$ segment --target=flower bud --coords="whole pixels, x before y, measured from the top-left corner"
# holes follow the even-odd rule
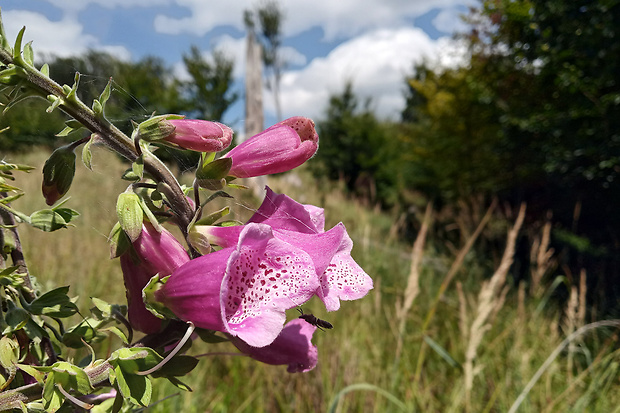
[[[47,205],[52,205],[68,192],[72,182],[75,172],[76,156],[70,144],[56,149],[46,161],[42,171],[43,173],[42,192]]]
[[[224,158],[232,158],[232,166],[228,175],[240,178],[245,178],[278,173],[287,171],[299,166],[312,157],[318,149],[318,136],[316,132],[314,122],[310,119],[302,117],[293,117],[283,121],[250,138],[227,153]]]
[[[150,142],[158,142],[167,144],[174,147],[202,152],[217,152],[226,149],[232,141],[233,130],[222,123],[193,119],[184,119],[180,118],[176,115],[165,115],[151,118],[138,126],[137,132],[140,139]]]

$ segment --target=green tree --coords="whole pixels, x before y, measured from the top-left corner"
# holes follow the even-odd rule
[[[388,206],[396,202],[398,191],[398,179],[401,175],[399,152],[399,142],[395,125],[381,123],[369,109],[370,99],[362,105],[354,93],[352,84],[348,83],[341,94],[331,96],[325,119],[318,122],[317,127],[321,140],[320,145],[321,149],[317,152],[314,173],[332,180],[342,180],[349,191],[374,202],[378,201]]]
[[[228,58],[220,51],[214,51],[212,61],[205,59],[197,46],[192,46],[189,53],[183,55],[183,61],[188,72],[191,76],[191,80],[183,83],[184,90],[187,101],[187,112],[190,116],[207,120],[220,121],[226,111],[238,98],[238,93],[230,91],[233,81],[232,75],[234,67],[234,62]]]

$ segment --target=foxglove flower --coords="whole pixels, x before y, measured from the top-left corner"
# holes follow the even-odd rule
[[[177,145],[182,148],[202,152],[218,152],[227,148],[232,141],[233,133],[231,128],[221,123],[194,119],[172,119],[166,121],[174,126],[174,132],[163,139],[167,142]]]
[[[293,117],[283,121],[250,138],[231,150],[224,157],[232,159],[232,166],[228,175],[240,178],[245,178],[278,173],[287,171],[299,166],[312,157],[318,149],[318,138],[313,120],[302,117]]]
[[[326,233],[324,229],[324,215],[322,209],[311,205],[303,205],[283,194],[277,194],[267,187],[266,197],[257,212],[251,217],[246,226],[255,223],[260,223],[271,227],[275,238],[292,246],[302,249],[311,256],[320,285],[316,293],[324,303],[328,311],[334,311],[340,308],[340,300],[354,300],[364,297],[372,287],[372,280],[351,257],[352,242],[341,222]],[[214,226],[204,226],[193,229],[201,232],[211,243],[226,248],[236,244],[245,226],[218,227]]]
[[[272,343],[267,346],[258,348],[249,345],[237,337],[230,337],[232,343],[241,351],[256,360],[267,364],[276,365],[288,365],[287,371],[290,373],[303,372],[307,372],[311,370],[316,366],[318,359],[318,355],[317,348],[311,342],[313,334],[316,330],[316,327],[300,319],[293,319],[287,323],[278,336]]]
[[[245,226],[239,235],[237,245],[214,252],[194,259],[175,270],[164,285],[154,293],[155,300],[163,304],[182,320],[193,322],[197,327],[225,332],[242,340],[252,347],[263,347],[272,343],[281,332],[286,318],[285,311],[309,300],[319,288],[319,282],[313,261],[308,252],[275,238],[269,225],[252,223]]]
[[[144,223],[141,234],[132,244],[135,254],[129,251],[121,255],[120,259],[126,290],[128,305],[128,318],[133,328],[148,334],[160,331],[161,321],[145,308],[142,296],[142,290],[153,276],[157,274],[161,277],[169,275],[177,268],[190,260],[185,250],[172,234],[163,228],[160,233],[149,223]]]

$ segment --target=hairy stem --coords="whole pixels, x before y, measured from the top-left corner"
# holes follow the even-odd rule
[[[14,65],[23,68],[23,76],[29,88],[44,98],[51,96],[61,100],[59,108],[64,112],[79,122],[90,131],[95,134],[112,150],[116,152],[131,162],[135,161],[139,156],[131,139],[102,116],[98,116],[75,95],[68,96],[62,86],[32,66],[14,61],[12,55],[5,50],[0,48],[0,63],[7,66]],[[177,180],[167,167],[157,157],[151,156],[144,159],[144,168],[156,181],[165,183],[166,193],[171,206],[178,218],[179,227],[185,236],[187,235],[187,228],[193,216],[193,211],[186,198]]]

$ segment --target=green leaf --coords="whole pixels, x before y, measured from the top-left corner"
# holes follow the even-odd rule
[[[136,241],[142,230],[143,214],[139,196],[133,192],[129,191],[120,194],[117,201],[116,208],[118,220],[120,225],[132,242]]]
[[[23,53],[23,58],[26,63],[31,66],[33,65],[34,61],[34,54],[32,46],[32,41],[30,41],[24,46]]]
[[[51,102],[51,104],[46,110],[47,114],[52,112],[64,102],[63,99],[56,97],[58,96],[52,95],[48,95],[47,99]]]
[[[91,139],[83,146],[82,151],[82,161],[86,168],[87,168],[92,171],[92,154],[90,148],[94,141],[95,140],[93,136],[91,136]]]
[[[48,374],[44,384],[42,396],[46,413],[47,412],[54,412],[59,409],[64,401],[64,396],[57,390],[55,377],[56,375],[54,371],[53,371]]]
[[[105,332],[109,332],[116,335],[117,336],[122,340],[124,344],[129,344],[129,339],[127,335],[119,328],[115,326],[111,326],[106,328],[100,330],[100,331]]]
[[[46,232],[50,232],[67,227],[70,223],[64,218],[76,216],[77,212],[72,210],[72,213],[66,214],[63,207],[62,211],[57,211],[53,209],[49,209],[36,211],[30,216],[30,222],[33,227],[40,229]]]
[[[19,345],[16,341],[11,338],[7,336],[3,336],[0,340],[0,365],[6,370],[11,368],[17,363],[19,356]]]
[[[227,206],[223,208],[208,215],[203,217],[195,223],[197,224],[195,225],[212,225],[217,221],[230,213],[230,207]]]
[[[78,311],[77,307],[71,300],[67,294],[70,286],[63,286],[50,291],[37,298],[28,305],[28,310],[32,313],[38,315],[46,315],[52,317],[63,318],[68,317],[74,314]]]
[[[185,355],[178,355],[169,360],[167,363],[158,370],[151,375],[154,377],[181,376],[183,376],[189,373],[195,368],[199,361],[197,358],[191,356]]]
[[[40,383],[43,383],[45,377],[45,373],[34,367],[30,365],[22,364],[15,364],[18,368],[34,378]]]
[[[45,64],[43,64],[40,70],[40,71],[44,76],[49,77],[49,66],[46,62]]]
[[[23,37],[26,27],[24,26],[19,32],[16,38],[15,43],[13,49],[13,57],[14,61],[18,63],[22,63],[23,61],[21,55],[22,49],[22,45]]]
[[[98,102],[101,106],[101,113],[102,117],[104,115],[105,107],[106,104],[111,95],[111,91],[112,79],[110,76],[108,83],[107,82],[106,86],[97,100]]]
[[[462,369],[462,366],[451,356],[447,350],[446,350],[440,345],[430,337],[425,335],[424,337],[424,341],[439,355],[452,367]]]
[[[126,373],[119,367],[115,368],[116,379],[116,383],[121,394],[132,403],[136,405],[146,406],[149,404],[152,394],[152,385],[150,380],[147,376],[143,376]]]
[[[74,78],[74,83],[70,90],[67,94],[66,98],[69,100],[77,100],[77,91],[81,77],[79,72],[76,72]]]
[[[22,329],[30,319],[30,315],[27,311],[22,308],[18,307],[10,308],[4,316],[4,321],[6,322],[7,326],[1,334],[6,335],[12,332]]]
[[[55,383],[61,384],[65,390],[73,389],[83,395],[87,394],[94,390],[85,371],[77,366],[65,361],[60,361],[52,364],[52,373],[54,376]]]

